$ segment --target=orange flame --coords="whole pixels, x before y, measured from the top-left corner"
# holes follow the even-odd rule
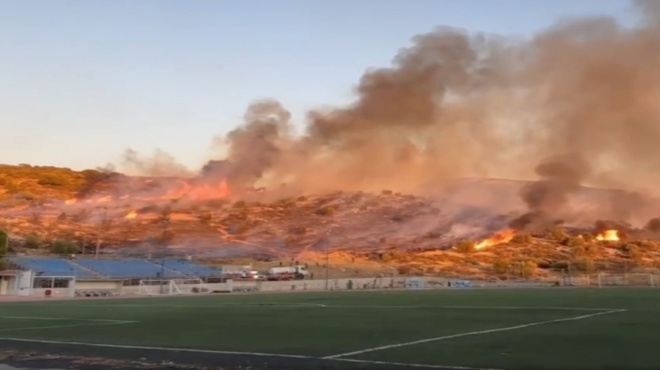
[[[77,203],[78,201],[78,199],[75,198],[71,199],[65,200],[65,204],[68,205],[72,205]]]
[[[603,241],[619,241],[620,239],[619,235],[619,231],[614,229],[609,229],[611,230],[606,230],[600,233],[596,236],[596,240]]]
[[[123,217],[126,219],[133,219],[137,218],[138,214],[138,213],[134,211],[131,211]]]
[[[514,229],[504,229],[494,234],[494,235],[475,244],[474,248],[478,250],[492,246],[508,242],[512,240],[516,233]]]

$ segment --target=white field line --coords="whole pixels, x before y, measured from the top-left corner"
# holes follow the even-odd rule
[[[8,338],[0,337],[0,341],[20,342],[27,343],[50,344],[80,346],[102,348],[160,351],[173,352],[200,353],[208,354],[231,355],[283,358],[347,362],[382,365],[388,365],[409,367],[435,369],[460,370],[502,370],[500,369],[482,368],[461,366],[421,364],[392,362],[353,359],[335,358],[323,358],[303,355],[283,354],[276,354],[255,352],[228,351],[195,349],[185,348],[159,347],[145,346],[121,345],[93,343],[47,340],[12,338]]]
[[[601,315],[605,315],[610,314],[627,311],[626,309],[613,310],[600,312],[584,315],[566,318],[549,320],[529,323],[507,327],[486,330],[469,332],[443,336],[401,343],[382,346],[370,348],[323,357],[323,359],[335,359],[367,353],[401,347],[450,339],[491,333],[516,330],[536,326],[544,325],[554,323],[580,320]]]
[[[77,323],[57,325],[22,327],[14,328],[0,329],[0,332],[23,331],[28,330],[51,329],[85,326],[95,326],[116,325],[137,323],[137,321],[122,320],[102,319],[67,318],[43,317],[28,317],[6,316],[0,316],[0,319],[17,320],[15,319],[36,320],[51,320],[49,321],[58,320],[63,321],[67,320],[74,321],[78,321]]]
[[[58,317],[34,317],[24,316],[26,317],[20,316],[0,316],[0,319],[15,319],[38,320],[72,320],[79,321],[102,322],[120,323],[131,322],[136,322],[134,321],[121,320],[107,319],[98,319],[80,318]]]
[[[502,370],[504,369],[486,368],[479,368],[463,366],[449,365],[439,365],[423,364],[409,363],[391,362],[371,360],[350,359],[342,358],[325,358],[323,359],[344,362],[361,363],[366,364],[387,365],[407,367],[425,368],[434,369],[457,370]]]
[[[495,310],[547,310],[570,311],[606,311],[613,310],[613,308],[595,307],[561,307],[551,306],[547,307],[541,306],[444,306],[422,305],[335,305],[329,304],[296,302],[286,303],[267,302],[253,303],[222,303],[210,305],[195,305],[189,304],[183,305],[177,304],[159,305],[145,304],[116,304],[102,305],[98,304],[92,305],[56,305],[59,307],[84,307],[97,308],[95,307],[110,308],[124,307],[131,308],[186,308],[215,309],[223,307],[255,307],[272,308],[276,307],[291,308],[323,308],[364,309],[472,309]]]

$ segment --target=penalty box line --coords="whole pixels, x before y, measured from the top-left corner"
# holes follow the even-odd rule
[[[515,330],[555,323],[581,320],[597,316],[618,313],[627,311],[627,309],[615,309],[617,310],[612,310],[572,317],[542,321],[512,326],[493,329],[468,332],[431,338],[376,347],[368,348],[361,350],[349,352],[323,357],[323,359],[340,359],[346,357],[358,355],[378,351],[426,343],[451,339],[463,337]]]
[[[63,317],[31,317],[9,316],[0,316],[0,320],[4,319],[9,320],[30,320],[53,321],[77,321],[77,323],[57,325],[34,326],[2,329],[0,329],[0,332],[10,332],[45,329],[53,329],[73,327],[92,326],[103,326],[112,325],[133,324],[139,322],[137,321],[124,320],[102,319],[69,318]]]

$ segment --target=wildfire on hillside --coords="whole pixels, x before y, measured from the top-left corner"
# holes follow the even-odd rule
[[[620,239],[619,235],[619,231],[615,229],[609,229],[611,230],[606,230],[600,233],[596,236],[596,239],[600,241],[619,241]]]
[[[183,198],[187,198],[194,201],[203,201],[227,198],[230,194],[229,187],[227,181],[223,180],[217,183],[206,183],[196,184],[181,180],[179,186],[173,189],[168,190],[159,194],[144,195],[137,195],[125,194],[121,196],[115,197],[109,195],[105,196],[86,199],[77,199],[75,198],[64,201],[66,205],[75,205],[80,203],[87,204],[99,204],[110,203],[116,201],[134,200],[152,202],[172,200]]]
[[[133,219],[137,218],[138,214],[137,212],[133,211],[132,211],[128,213],[123,217],[126,219]]]
[[[508,242],[512,240],[516,233],[515,229],[505,229],[496,233],[492,236],[486,239],[480,241],[475,244],[474,248],[478,250],[492,246]]]

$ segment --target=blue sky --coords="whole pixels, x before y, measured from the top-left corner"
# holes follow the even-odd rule
[[[100,166],[110,162],[118,163],[123,151],[129,147],[147,155],[160,147],[193,169],[209,158],[212,139],[239,124],[246,106],[255,99],[275,97],[291,110],[297,123],[301,125],[306,110],[317,106],[342,104],[350,101],[352,88],[367,68],[388,65],[399,48],[409,45],[412,36],[446,25],[477,31],[525,37],[552,24],[557,18],[602,14],[615,16],[628,24],[633,18],[629,3],[622,0],[363,0],[357,1],[250,0],[0,0],[0,125],[2,132],[0,163],[26,163],[63,166],[79,169]]]

